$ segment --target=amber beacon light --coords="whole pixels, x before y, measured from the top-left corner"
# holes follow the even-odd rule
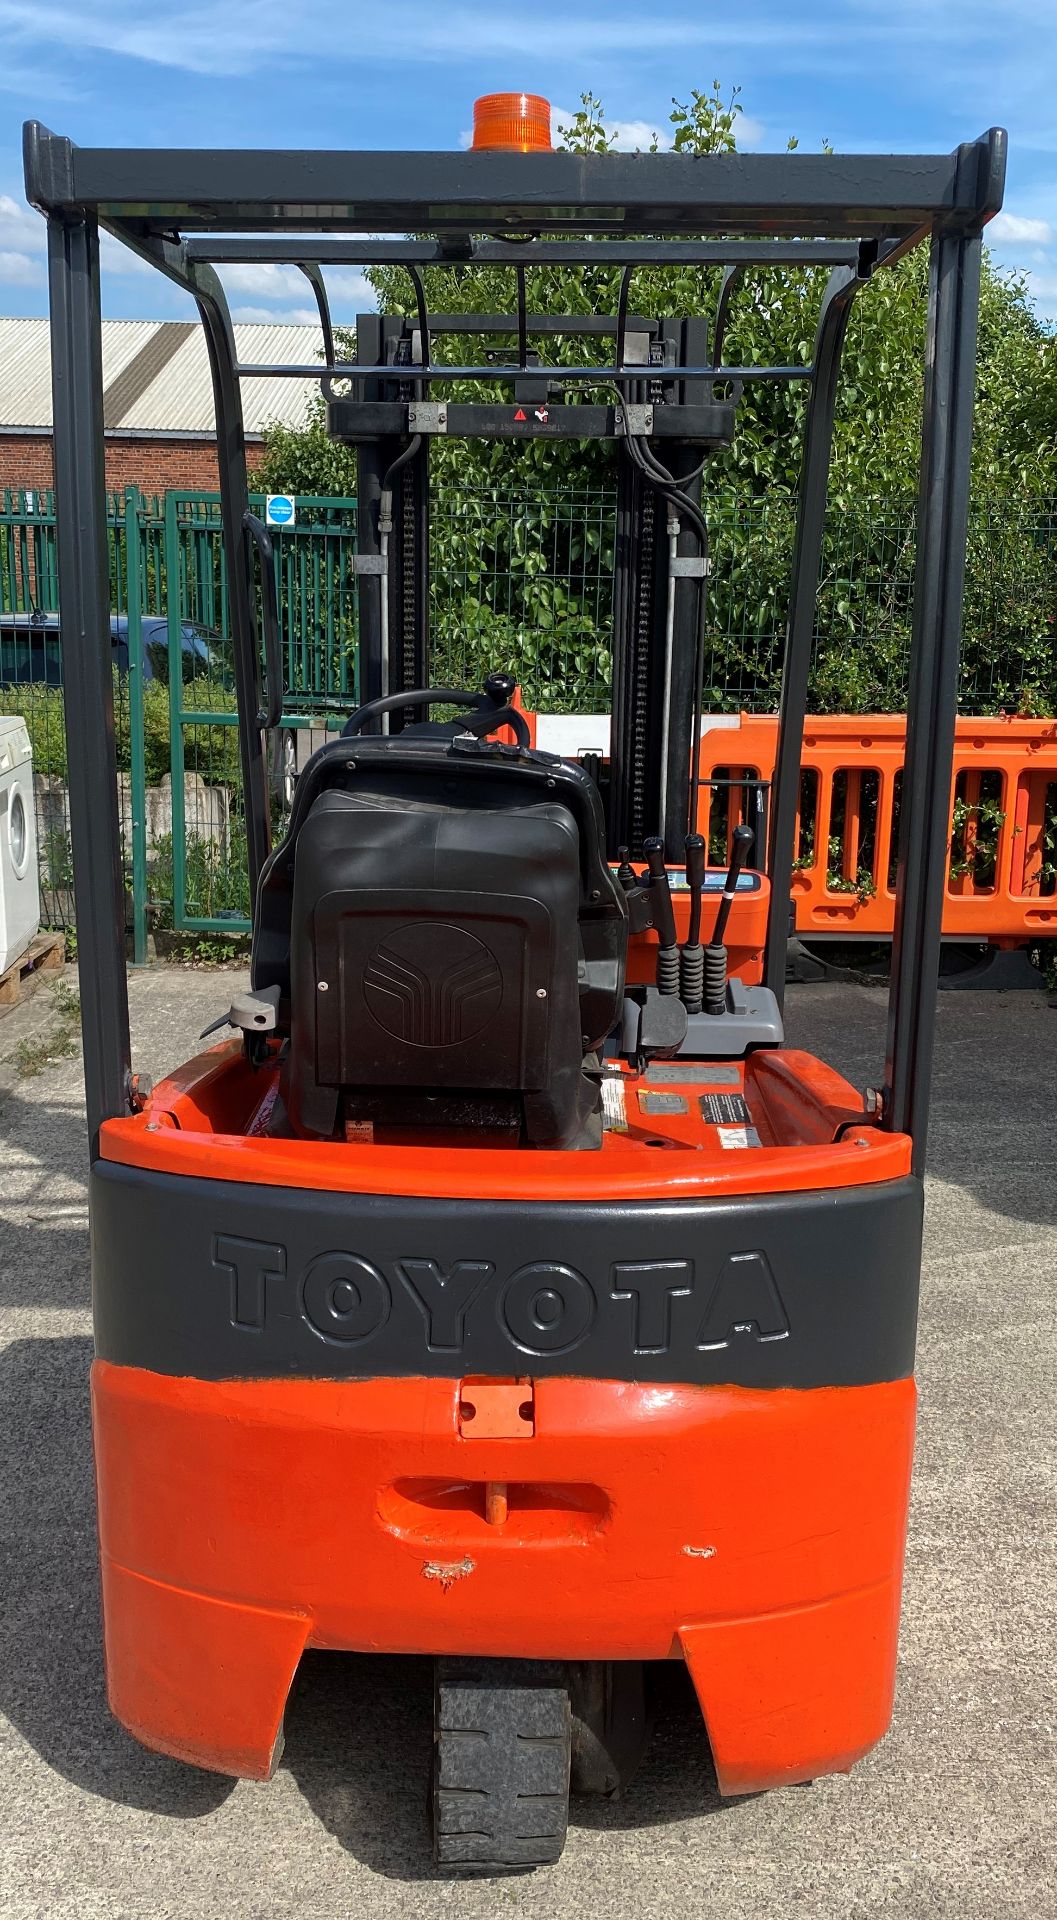
[[[539,95],[523,93],[497,93],[479,97],[474,104],[473,150],[551,151],[551,110],[549,101]]]

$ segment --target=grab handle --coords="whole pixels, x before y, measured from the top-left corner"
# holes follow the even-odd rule
[[[243,517],[243,527],[256,547],[260,562],[263,610],[264,646],[266,673],[266,704],[257,712],[255,725],[260,729],[271,730],[279,725],[283,717],[284,697],[282,652],[279,624],[278,598],[275,578],[272,539],[264,523],[248,508]]]

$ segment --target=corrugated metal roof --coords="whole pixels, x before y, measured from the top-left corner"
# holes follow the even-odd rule
[[[210,432],[214,430],[213,402],[204,332],[197,326],[138,400],[126,412],[122,425],[131,430]],[[234,329],[239,360],[249,363],[313,362],[322,340],[318,329],[305,325],[239,324]],[[261,379],[243,380],[242,389],[246,432],[258,433],[273,419],[292,426],[304,424],[310,399],[319,387],[300,380]]]
[[[51,427],[51,374],[48,320],[33,318],[0,318],[0,426]],[[150,338],[159,322],[115,321],[103,323],[103,368],[105,385],[116,378]]]
[[[157,321],[103,320],[102,329],[104,387],[107,395],[106,424],[108,432],[212,434],[215,430],[211,383],[204,335],[197,323],[184,327]],[[52,425],[49,326],[47,319],[0,319],[0,428],[48,431]],[[318,385],[311,381],[260,378],[242,382],[245,430],[255,436],[274,420],[290,426],[303,426]],[[321,335],[315,326],[284,324],[237,324],[234,329],[239,359],[248,363],[311,363],[317,358]]]

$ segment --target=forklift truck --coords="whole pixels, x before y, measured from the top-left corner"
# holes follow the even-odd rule
[[[524,95],[509,126],[484,112],[470,153],[82,150],[33,123],[25,129],[27,195],[48,217],[60,566],[91,1175],[95,1434],[108,1691],[117,1718],[148,1746],[218,1772],[265,1779],[281,1755],[285,1703],[305,1648],[435,1655],[434,1851],[440,1865],[472,1873],[553,1862],[564,1844],[570,1791],[619,1792],[645,1738],[643,1663],[682,1658],[698,1695],[721,1793],[742,1794],[848,1768],[882,1737],[891,1716],[912,1442],[923,1171],[956,697],[982,228],[1001,205],[1006,141],[997,130],[947,156],[581,155],[549,151],[543,114],[524,132]],[[215,396],[254,922],[251,985],[224,1017],[232,1032],[155,1085],[131,1071],[115,773],[104,482],[98,238],[101,226],[195,298],[207,336]],[[930,246],[916,595],[886,1066],[866,1095],[783,1038],[782,1016],[802,732],[841,345],[854,299],[913,246]],[[611,440],[619,465],[610,752],[558,755],[534,748],[503,660],[474,688],[429,683],[429,449],[438,435],[525,439]],[[804,380],[806,422],[775,780],[722,870],[705,864],[697,767],[707,571],[707,457],[733,435],[746,382]],[[332,434],[358,448],[362,706],[303,769],[282,842],[272,846],[267,743],[283,719],[281,656],[267,532],[249,511],[239,383],[246,375],[321,379]],[[309,367],[239,365],[218,264],[296,263],[315,289],[326,357]],[[730,299],[755,267],[829,267],[809,363],[735,367],[722,356]],[[412,316],[362,316],[355,363],[336,356],[324,269],[385,262],[407,269]],[[555,321],[528,310],[526,274],[544,264],[620,269],[615,313]],[[634,314],[636,268],[690,262],[721,269],[713,323]],[[509,315],[430,314],[423,268],[503,263],[516,297]],[[592,365],[548,365],[548,340],[578,329],[598,347]],[[434,349],[442,331],[489,341],[483,358],[454,366]]]

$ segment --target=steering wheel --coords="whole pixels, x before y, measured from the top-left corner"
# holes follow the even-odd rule
[[[514,731],[519,746],[528,747],[531,743],[530,731],[522,713],[508,703],[515,683],[508,675],[491,675],[483,693],[448,687],[416,689],[383,696],[364,704],[352,714],[342,730],[342,738],[358,735],[367,722],[387,712],[408,707],[428,708],[435,705],[452,705],[471,709],[458,717],[465,731],[482,737],[507,726]]]

